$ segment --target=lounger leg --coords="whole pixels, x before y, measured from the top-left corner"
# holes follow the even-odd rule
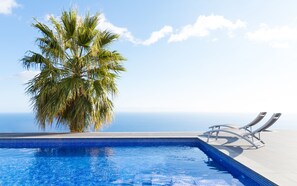
[[[208,135],[207,142],[209,142],[210,134],[212,132],[208,132]]]
[[[218,138],[219,130],[218,132],[217,130],[216,135],[216,141]]]

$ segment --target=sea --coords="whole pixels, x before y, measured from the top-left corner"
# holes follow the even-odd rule
[[[169,112],[119,112],[114,114],[113,121],[109,124],[104,125],[98,132],[184,132],[190,132],[207,131],[209,126],[217,124],[230,124],[245,125],[254,119],[258,113],[191,113],[179,112],[175,113]],[[42,130],[36,123],[34,113],[0,113],[0,133],[27,132],[69,132],[68,128],[64,126],[49,126]],[[292,130],[297,129],[297,114],[287,113],[283,113],[279,120],[271,128],[271,130],[276,129]],[[270,117],[273,113],[270,113],[260,122],[264,124]],[[86,130],[91,133],[95,130],[91,128]]]

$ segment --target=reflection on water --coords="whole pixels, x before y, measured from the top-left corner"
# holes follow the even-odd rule
[[[40,148],[36,149],[32,163],[28,168],[28,180],[33,180],[36,185],[52,183],[57,183],[65,185],[73,185],[87,183],[94,183],[107,182],[114,181],[113,176],[117,174],[118,171],[114,162],[109,160],[109,157],[113,155],[113,151],[112,148],[105,147],[107,148]]]
[[[214,161],[210,158],[206,158],[208,159],[203,162],[210,168],[210,169],[218,171],[222,173],[228,173],[225,168],[221,166],[221,165]]]
[[[80,148],[76,147],[75,148],[71,147],[62,147],[60,148],[40,148],[36,149],[34,156],[39,157],[81,157],[85,156],[90,157],[105,157],[112,156],[113,154],[113,152],[112,148],[108,147],[100,148],[93,147],[89,147],[83,148],[85,147]]]

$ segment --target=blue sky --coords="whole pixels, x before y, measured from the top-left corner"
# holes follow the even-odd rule
[[[255,112],[259,111],[282,112],[295,112],[297,103],[297,2],[288,0],[284,2],[279,0],[263,1],[253,0],[249,1],[237,0],[210,0],[206,1],[198,0],[150,0],[136,1],[132,0],[120,1],[111,0],[107,1],[76,1],[0,0],[0,51],[1,56],[0,61],[0,112],[30,112],[29,97],[24,94],[24,83],[38,72],[28,72],[23,69],[20,60],[27,50],[38,50],[34,42],[39,35],[31,26],[34,17],[46,23],[48,15],[59,16],[62,10],[67,10],[74,6],[82,16],[88,11],[92,13],[101,12],[101,20],[100,29],[108,29],[121,35],[121,39],[110,48],[121,52],[128,60],[124,63],[127,70],[118,81],[120,93],[115,99],[115,111],[162,111],[203,112]]]

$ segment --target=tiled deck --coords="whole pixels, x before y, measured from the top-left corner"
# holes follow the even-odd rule
[[[274,131],[261,133],[261,139],[266,143],[265,146],[258,149],[252,148],[249,143],[241,139],[239,139],[229,134],[223,133],[220,134],[222,137],[217,140],[211,139],[209,143],[219,149],[226,154],[250,168],[279,185],[285,185],[287,186],[292,185],[297,185],[297,131],[274,130]],[[201,139],[206,140],[206,138],[200,136]]]
[[[280,131],[265,132],[261,135],[266,144],[264,147],[257,149],[253,148],[245,141],[229,135],[220,138],[216,141],[212,139],[209,143],[228,155],[272,181],[280,185],[297,185],[297,131]],[[157,132],[147,133],[149,132],[141,133],[108,133],[104,132],[105,133],[28,133],[0,133],[0,138],[160,138],[164,137],[165,138],[188,137],[190,138],[199,136],[199,139],[206,140],[205,136],[200,132]],[[225,136],[222,132],[221,136]]]

